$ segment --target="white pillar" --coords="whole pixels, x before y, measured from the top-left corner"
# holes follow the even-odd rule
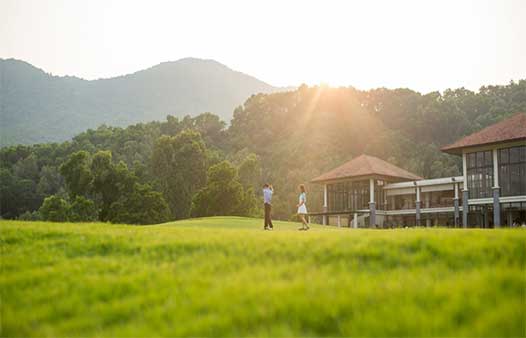
[[[327,212],[328,206],[327,186],[327,185],[328,184],[324,184],[324,197],[323,212]],[[327,215],[324,215],[322,216],[323,220],[323,225],[327,225],[328,224]]]
[[[468,190],[467,187],[467,155],[464,151],[462,154],[462,159],[463,163],[462,164],[463,168],[464,186],[464,190]]]
[[[467,167],[467,156],[465,152],[462,153],[463,167],[463,174],[464,178],[463,187],[463,203],[462,224],[463,228],[467,228],[468,218],[468,208],[469,202],[468,203],[469,195],[468,188]]]
[[[422,225],[420,224],[421,216],[421,204],[420,191],[420,187],[416,186],[416,198],[415,205],[416,221],[416,225],[418,226]]]
[[[369,225],[371,228],[376,226],[376,209],[374,191],[374,179],[370,177],[370,199],[369,208],[370,212]]]
[[[327,184],[324,184],[324,202],[323,206],[326,208],[328,206],[327,202],[328,204],[327,189]]]
[[[455,199],[458,199],[459,197],[459,192],[458,183],[454,183],[454,193]]]
[[[353,222],[354,222],[353,226],[355,229],[358,228],[358,217],[357,213],[354,213],[354,218]]]
[[[498,164],[498,154],[497,149],[493,149],[492,153],[493,155],[493,168],[494,184],[494,188],[498,188],[499,186]]]
[[[337,226],[340,227],[341,227],[341,217],[339,214],[337,217]]]

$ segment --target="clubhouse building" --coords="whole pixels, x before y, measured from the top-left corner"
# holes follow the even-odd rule
[[[323,202],[322,211],[312,213],[308,215],[321,217],[323,224],[354,227],[373,227],[424,226],[481,227],[485,228],[518,226],[526,223],[526,113],[520,113],[442,148],[443,152],[462,157],[462,176],[429,179],[425,179],[378,158],[366,155],[362,155],[314,179],[310,182],[323,185]]]

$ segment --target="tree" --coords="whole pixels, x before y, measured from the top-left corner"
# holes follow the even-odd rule
[[[42,198],[36,191],[36,186],[35,182],[29,179],[20,178],[14,175],[8,169],[0,169],[0,216],[7,218],[15,218],[22,213],[35,210],[42,204]]]
[[[14,175],[20,178],[28,179],[33,180],[37,180],[39,176],[39,170],[36,155],[33,153],[25,158],[18,161],[15,165],[13,169]]]
[[[76,196],[74,200],[68,209],[68,220],[74,222],[87,222],[96,221],[98,217],[97,209],[94,202],[82,196]]]
[[[46,165],[41,168],[40,177],[38,181],[37,190],[38,194],[43,196],[47,196],[58,193],[63,188],[64,184],[64,180],[59,171],[55,166]]]
[[[128,169],[124,162],[119,162],[116,166],[112,162],[112,155],[110,151],[98,151],[93,157],[91,164],[91,170],[93,179],[92,190],[101,209],[99,216],[102,221],[109,220],[109,215],[112,203],[118,200],[124,194],[131,193],[136,182],[137,178]]]
[[[25,221],[37,221],[41,220],[41,217],[39,212],[37,211],[29,212],[31,211],[25,211],[25,212],[19,215],[18,220]]]
[[[260,162],[258,157],[253,152],[245,158],[238,168],[239,175],[239,179],[241,183],[246,189],[250,187],[254,189],[258,189],[262,184],[262,171]]]
[[[196,194],[193,200],[191,214],[196,217],[205,216],[231,215],[248,216],[253,215],[255,204],[254,194],[252,188],[245,191],[239,180],[237,170],[229,161],[224,161],[209,168],[207,185]]]
[[[172,217],[176,219],[181,219],[189,217],[192,200],[193,195],[204,185],[206,178],[207,159],[206,154],[206,147],[199,133],[191,130],[185,130],[174,137],[167,136],[163,136],[159,138],[155,145],[152,156],[152,171],[157,178],[159,187],[166,199],[172,213]]]
[[[79,151],[70,155],[66,161],[60,166],[60,172],[64,178],[70,195],[73,198],[78,195],[83,196],[87,196],[90,191],[93,178],[90,167],[90,154],[86,151]]]
[[[58,196],[53,195],[45,198],[43,203],[39,210],[39,212],[43,220],[48,221],[60,222],[64,222],[68,220],[68,213],[69,205],[65,200]]]
[[[221,147],[225,139],[224,134],[225,122],[220,119],[220,117],[209,112],[206,112],[194,117],[187,116],[181,121],[181,125],[186,129],[194,130],[200,133],[206,145],[210,147]]]
[[[7,169],[0,169],[0,213],[3,218],[14,218],[21,213],[18,212],[18,206],[21,204],[19,203],[16,188],[16,184],[17,178]]]
[[[166,222],[170,216],[170,211],[168,206],[161,193],[155,191],[148,185],[135,184],[133,191],[131,193],[121,195],[119,199],[111,205],[110,211],[108,217],[111,222],[116,223],[141,224],[156,224]]]

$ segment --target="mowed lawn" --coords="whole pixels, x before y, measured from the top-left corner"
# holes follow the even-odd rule
[[[397,336],[526,336],[526,230],[430,229],[360,230],[318,226],[307,232],[297,231],[295,223],[275,222],[275,231],[262,231],[262,220],[230,217],[216,217],[148,226],[0,221],[1,266],[0,287],[1,324],[0,336]]]

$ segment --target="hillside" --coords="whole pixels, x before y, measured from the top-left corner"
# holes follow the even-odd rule
[[[103,336],[135,337],[168,336],[371,336],[380,337],[425,336],[516,337],[524,335],[526,310],[524,304],[526,232],[519,230],[496,230],[492,231],[439,229],[357,230],[331,228],[315,225],[308,233],[295,230],[297,223],[276,222],[274,232],[262,231],[262,219],[215,217],[176,222],[144,227],[98,223],[88,224],[0,221],[0,258],[1,336]]]
[[[125,126],[139,122],[164,119],[168,114],[176,116],[195,115],[205,112],[213,112],[226,121],[231,120],[233,109],[253,94],[273,92],[279,90],[251,76],[233,70],[215,61],[189,58],[172,62],[165,62],[153,67],[132,74],[111,78],[90,81],[68,76],[63,77],[53,76],[25,62],[12,59],[0,59],[0,146],[61,141],[68,139],[82,131],[104,124],[115,126]]]

